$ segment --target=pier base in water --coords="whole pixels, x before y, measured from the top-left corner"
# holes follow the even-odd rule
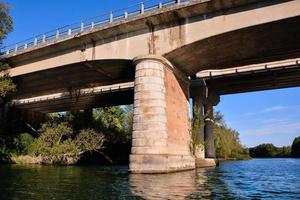
[[[196,168],[201,168],[210,167],[214,167],[219,165],[219,163],[217,159],[210,159],[204,158],[206,159],[202,158],[196,158]]]

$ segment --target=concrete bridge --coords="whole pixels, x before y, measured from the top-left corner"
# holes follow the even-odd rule
[[[221,95],[252,91],[300,86],[300,41],[300,1],[271,0],[182,0],[153,4],[146,2],[138,5],[137,10],[132,12],[111,12],[99,21],[81,21],[78,27],[66,27],[33,38],[5,49],[2,56],[12,67],[10,74],[18,86],[18,91],[12,96],[11,107],[40,115],[45,113],[134,103],[134,116],[132,150],[130,158],[130,170],[135,173],[153,173],[177,171],[195,168],[195,165],[202,166],[213,165],[215,157],[213,123],[213,106],[217,105]],[[191,139],[189,115],[189,98],[193,98],[193,104],[204,108],[205,124],[204,130],[199,132],[198,139],[206,141],[205,150],[191,154]]]

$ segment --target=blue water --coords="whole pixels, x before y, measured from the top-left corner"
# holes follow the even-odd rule
[[[201,169],[177,173],[156,175],[147,175],[129,174],[126,167],[111,167],[91,166],[69,167],[33,166],[9,165],[0,165],[0,199],[3,200],[58,200],[83,200],[87,199],[91,200],[110,199],[217,199],[278,199],[282,200],[295,199],[300,199],[300,159],[255,159],[248,161],[232,161],[222,162],[218,168]]]

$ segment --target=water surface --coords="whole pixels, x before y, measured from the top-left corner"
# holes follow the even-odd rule
[[[300,159],[257,159],[248,161],[234,161],[222,162],[218,168],[200,169],[177,173],[154,175],[149,175],[129,174],[126,167],[77,166],[69,167],[36,166],[6,165],[0,165],[0,200],[39,200],[43,199],[56,200],[83,200],[87,199],[91,200],[108,199],[220,199],[300,199]]]

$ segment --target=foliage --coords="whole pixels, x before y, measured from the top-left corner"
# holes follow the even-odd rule
[[[16,86],[13,82],[9,77],[7,74],[3,76],[0,76],[0,97],[4,98],[5,97],[6,97],[9,92],[14,92],[16,90]],[[0,64],[1,66],[1,62]]]
[[[100,131],[104,133],[107,141],[110,143],[130,143],[131,141],[131,137],[133,118],[133,107],[131,106],[114,106],[116,107],[111,107],[101,108],[95,109],[93,113],[94,123],[94,125],[95,129]]]
[[[262,144],[255,147],[249,149],[250,153],[250,156],[254,158],[267,158],[284,157],[289,157],[291,153],[291,148],[289,147],[277,147],[272,144]]]
[[[2,41],[11,30],[12,32],[13,26],[12,19],[9,15],[8,13],[10,9],[10,7],[6,5],[2,2],[0,2],[0,41]]]
[[[220,112],[216,112],[215,114],[214,112],[215,129],[216,137],[215,142],[216,154],[217,158],[222,159],[249,159],[249,153],[247,149],[241,143],[239,137],[239,133],[236,131],[230,128],[228,128],[225,122],[224,117]]]
[[[101,134],[96,133],[94,130],[90,129],[85,129],[87,130],[82,130],[76,138],[76,144],[82,152],[86,152],[98,151],[103,148],[103,144],[105,140],[103,135]]]
[[[63,123],[55,124],[47,123],[42,125],[40,132],[40,136],[34,141],[31,147],[31,154],[37,156],[41,156],[47,160],[46,162],[51,164],[55,163],[66,164],[75,164],[79,159],[82,154],[88,151],[99,151],[103,148],[104,138],[103,134],[97,133],[93,130],[89,129],[85,130],[81,130],[79,134],[76,137],[71,127],[67,123]]]
[[[225,125],[216,125],[215,127],[216,137],[215,142],[216,150],[216,154],[217,158],[224,159],[249,159],[249,153],[247,149],[241,145],[239,138],[239,133],[233,129],[229,128]]]
[[[12,92],[16,90],[16,86],[12,81],[9,76],[7,71],[9,68],[9,66],[7,64],[0,60],[0,100],[1,100],[0,104],[2,104],[4,103],[4,99],[2,98],[5,98],[9,92]],[[10,9],[10,7],[1,2],[0,3],[0,46],[2,43],[2,41],[6,36],[12,29],[12,20],[8,13]]]
[[[300,158],[300,137],[298,137],[294,139],[291,149],[291,153],[293,157],[295,157]]]
[[[201,106],[195,105],[194,108],[194,112],[192,122],[192,136],[191,134],[192,140],[192,150],[195,155],[196,151],[203,151],[204,147],[204,142],[200,137],[199,139],[199,134],[202,130],[203,132],[204,124],[202,113],[202,111],[200,107]]]
[[[16,138],[14,140],[15,149],[17,154],[20,155],[27,155],[30,151],[31,146],[34,141],[34,139],[31,135],[27,133],[22,133],[24,134],[21,134]]]

